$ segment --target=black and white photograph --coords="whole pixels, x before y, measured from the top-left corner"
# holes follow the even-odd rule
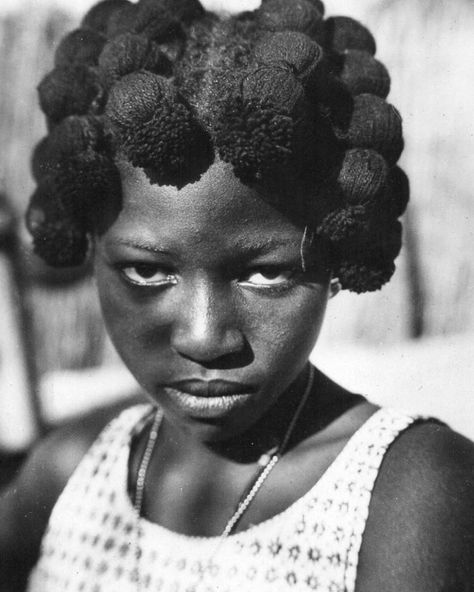
[[[0,592],[474,592],[474,3],[470,0],[21,0],[0,1]]]

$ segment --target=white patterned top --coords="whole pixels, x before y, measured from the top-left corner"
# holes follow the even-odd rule
[[[151,409],[141,405],[126,410],[105,429],[83,459],[68,483],[53,510],[43,542],[40,559],[30,577],[28,592],[292,592],[354,592],[359,551],[367,518],[372,489],[383,457],[388,447],[416,418],[388,408],[376,411],[353,436],[324,474],[310,490],[283,512],[264,522],[230,536],[218,547],[219,537],[191,537],[176,533],[142,518],[138,519],[127,492],[128,459],[133,428]],[[137,582],[137,567],[140,575]]]

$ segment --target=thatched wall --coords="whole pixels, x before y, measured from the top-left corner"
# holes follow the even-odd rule
[[[29,271],[40,264],[33,258],[28,248],[28,239],[21,223],[21,217],[34,186],[30,173],[30,155],[32,147],[45,133],[44,119],[37,105],[36,86],[40,80],[52,67],[53,51],[60,37],[75,24],[71,17],[61,12],[36,8],[8,16],[0,22],[0,77],[2,84],[0,99],[0,134],[3,144],[3,149],[0,155],[0,183],[3,190],[10,198],[19,218],[19,230],[24,240],[25,263]],[[94,290],[89,281],[82,281],[51,284],[35,280],[30,282],[23,294],[31,311],[33,326],[29,337],[36,351],[36,359],[39,373],[58,368],[81,368],[99,363],[102,357],[103,331]]]
[[[377,38],[379,58],[389,66],[393,81],[389,99],[401,110],[405,125],[406,149],[401,162],[411,178],[412,199],[408,214],[409,222],[405,236],[405,249],[398,261],[398,271],[393,282],[379,293],[362,297],[344,295],[329,308],[330,322],[326,327],[329,338],[349,340],[360,339],[374,343],[398,340],[421,328],[424,335],[440,335],[474,331],[474,234],[473,230],[474,208],[473,182],[474,172],[474,118],[471,113],[474,90],[474,3],[469,0],[396,0],[353,2],[346,0],[327,0],[326,5],[332,13],[352,14],[366,22]],[[419,251],[419,273],[413,277],[413,257]]]

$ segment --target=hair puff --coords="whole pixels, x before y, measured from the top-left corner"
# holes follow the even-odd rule
[[[352,95],[367,94],[372,94],[384,99],[388,96],[390,89],[390,77],[385,66],[366,51],[356,50],[348,50],[344,53],[343,60],[343,66],[340,75],[341,80],[346,84]]]
[[[296,79],[292,70],[283,60],[269,65],[261,66],[248,74],[244,79],[242,83],[242,96],[245,101],[253,101],[263,97],[269,103],[276,109],[282,112],[292,115],[300,112],[305,102],[305,94],[304,89],[300,82]]]
[[[128,4],[119,10],[115,11],[110,17],[107,23],[106,33],[107,39],[113,39],[120,35],[134,31],[138,12],[138,8],[137,4]]]
[[[309,0],[294,0],[291,2],[284,0],[266,0],[257,11],[257,24],[262,29],[274,32],[281,31],[297,31],[308,35],[313,38],[318,38],[321,34],[323,26],[323,13],[317,8],[318,4]]]
[[[56,159],[50,156],[50,149],[49,136],[44,136],[35,146],[31,158],[31,172],[35,181],[38,183],[43,178],[49,174],[54,170],[56,163]]]
[[[409,202],[410,187],[409,180],[405,172],[400,167],[396,166],[390,172],[388,185],[389,189],[388,196],[388,202],[386,205],[387,215],[392,218],[399,218],[405,211]]]
[[[32,170],[34,178],[39,181],[47,175],[56,170],[66,161],[80,154],[91,150],[99,152],[105,149],[107,142],[101,118],[92,116],[70,116],[65,119],[52,130],[50,134],[40,141],[33,152],[32,163]]]
[[[106,108],[106,113],[121,150],[133,165],[144,168],[152,182],[167,185],[173,184],[180,187],[197,180],[210,165],[214,158],[209,136],[194,118],[189,109],[179,101],[174,89],[167,79],[145,71],[126,75],[112,88]]]
[[[52,201],[56,203],[58,209],[79,220],[89,228],[90,227],[89,218],[93,208],[104,201],[107,196],[120,193],[120,179],[118,171],[112,160],[107,157],[93,151],[89,150],[62,161],[51,175],[45,178],[44,182],[49,190]]]
[[[327,18],[324,23],[324,46],[335,52],[340,53],[350,49],[366,51],[372,55],[376,54],[376,43],[374,37],[367,28],[357,21],[349,17],[341,16]]]
[[[384,241],[387,226],[393,226],[396,220],[403,210],[398,202],[399,209],[395,211],[394,202],[396,204],[394,174],[383,157],[377,152],[367,149],[352,149],[345,153],[334,187],[337,198],[330,212],[324,216],[317,229],[317,233],[339,249],[342,253],[347,252],[349,255],[362,244],[380,243]]]
[[[38,87],[40,106],[50,122],[56,124],[69,115],[82,115],[100,113],[104,97],[103,89],[95,71],[88,67],[80,65],[57,67],[42,80]]]
[[[372,252],[366,260],[350,259],[341,261],[335,273],[341,285],[341,288],[354,292],[358,294],[380,290],[391,278],[395,271],[395,265],[392,259],[388,259],[378,255],[377,252]]]
[[[33,250],[44,262],[51,266],[59,268],[70,267],[76,267],[82,265],[86,260],[89,248],[89,240],[87,235],[81,226],[73,219],[69,219],[63,216],[48,217],[42,225],[38,225],[34,231],[30,229],[33,240]],[[29,216],[34,217],[34,206],[31,204]]]
[[[142,69],[158,74],[166,76],[170,76],[172,71],[172,65],[168,58],[162,52],[157,44],[151,41],[146,36],[129,33],[117,37],[106,45],[99,58],[99,73],[106,87],[110,87],[121,78],[126,75]]]
[[[129,0],[103,0],[92,7],[85,15],[81,23],[81,27],[92,29],[102,34],[106,35],[110,20],[116,13],[133,5]]]
[[[237,176],[244,182],[258,185],[273,192],[284,193],[305,185],[310,175],[315,181],[328,168],[330,160],[333,156],[331,135],[325,122],[314,112],[303,85],[295,75],[294,69],[286,60],[276,60],[257,67],[246,74],[240,84],[240,91],[231,95],[226,99],[214,125],[214,138],[220,156],[224,161],[232,163]]]
[[[325,13],[325,7],[322,1],[320,0],[307,0],[307,2],[314,6],[323,17]],[[262,0],[261,4],[264,5],[268,3],[268,2],[273,0]]]
[[[369,214],[368,216],[367,208],[361,205],[352,205],[337,209],[327,215],[317,229],[317,235],[334,245],[343,242],[347,242],[357,237],[362,233],[366,233],[370,223]]]
[[[57,267],[63,267],[76,266],[82,264],[87,254],[88,248],[87,233],[83,215],[79,217],[75,209],[66,204],[53,176],[45,178],[37,188],[31,199],[26,215],[26,225],[33,238],[33,244],[34,252],[48,264]]]
[[[323,50],[317,43],[313,41],[305,34],[293,31],[284,31],[275,33],[264,38],[255,48],[255,58],[257,62],[264,64],[280,63],[287,64],[291,67],[293,73],[300,82],[306,86],[316,81],[322,68],[323,60]]]
[[[204,10],[198,0],[140,0],[135,25],[135,31],[146,35],[150,38],[158,42],[163,42],[177,36],[181,35],[183,24],[188,24],[193,20],[199,18],[204,15]]]
[[[324,16],[325,12],[325,6],[321,0],[308,0],[318,11],[321,15],[322,16]]]
[[[390,165],[394,165],[398,160],[403,149],[402,123],[400,115],[394,107],[379,97],[371,94],[362,94],[354,97],[354,106],[349,126],[346,130],[338,131],[339,138],[350,147],[370,148],[380,152]]]
[[[351,149],[346,152],[342,164],[337,180],[337,185],[345,202],[351,205],[361,205],[368,206],[372,205],[385,190],[389,173],[389,168],[386,161],[378,152],[368,149]]]
[[[390,280],[395,270],[394,260],[399,254],[401,247],[402,228],[400,222],[396,221],[390,225],[378,227],[378,241],[371,236],[366,243],[352,249],[350,253],[342,254],[334,268],[334,275],[338,277],[342,288],[358,293],[368,292],[378,290]]]
[[[294,131],[294,123],[290,116],[281,112],[268,102],[264,103],[257,99],[244,100],[241,96],[235,96],[227,101],[222,111],[220,119],[215,128],[215,140],[220,157],[233,165],[235,173],[244,183],[253,184],[270,180],[275,173],[281,173],[281,168],[286,166],[290,160]]]
[[[181,35],[181,25],[174,13],[159,6],[150,5],[137,11],[137,16],[134,29],[138,33],[146,35],[149,38],[159,43],[164,42]]]
[[[121,186],[119,173],[114,163],[108,158],[90,150],[64,160],[52,171],[42,179],[32,198],[27,212],[26,221],[28,229],[32,235],[35,252],[51,265],[62,267],[82,264],[86,258],[88,247],[88,235],[94,227],[96,211],[102,207],[108,196],[120,196]],[[53,249],[56,242],[57,250]]]
[[[75,30],[70,33],[61,41],[56,50],[55,55],[55,66],[65,66],[77,64],[82,64],[88,66],[96,65],[100,54],[106,41],[105,37],[92,29],[81,28]]]
[[[204,9],[199,0],[139,0],[138,4],[141,10],[152,10],[156,9],[163,10],[167,12],[174,12],[176,18],[185,23],[189,23],[204,16],[205,12]]]

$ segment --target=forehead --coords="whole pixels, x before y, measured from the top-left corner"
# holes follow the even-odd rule
[[[179,190],[175,187],[151,185],[143,171],[124,163],[119,164],[122,180],[123,194],[121,210],[108,232],[116,238],[138,238],[149,241],[159,238],[174,241],[180,244],[189,239],[195,244],[205,241],[215,244],[245,245],[249,241],[279,240],[292,242],[301,235],[301,228],[290,220],[285,214],[265,200],[254,190],[241,183],[235,176],[230,165],[218,161],[208,169],[200,180]]]

